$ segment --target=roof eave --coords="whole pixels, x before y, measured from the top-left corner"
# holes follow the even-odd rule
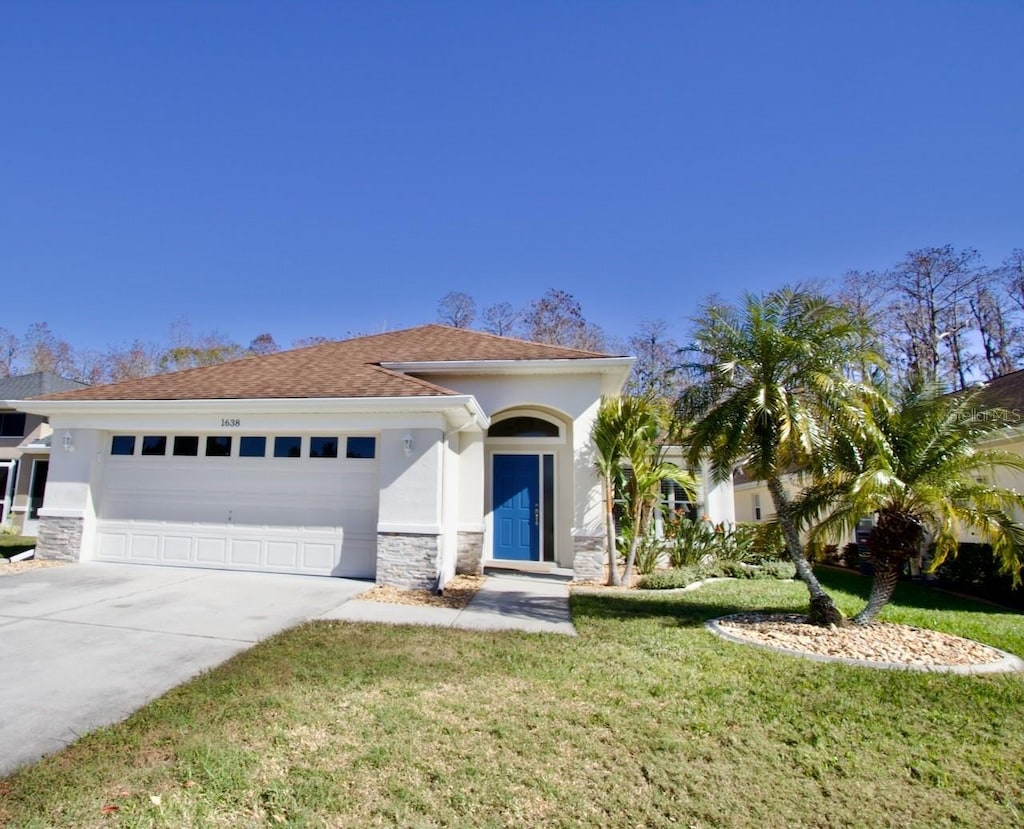
[[[115,414],[155,414],[162,413],[223,412],[228,406],[233,413],[272,413],[287,414],[380,412],[385,413],[444,413],[453,424],[463,428],[473,425],[485,430],[489,425],[489,418],[472,395],[444,395],[380,398],[224,398],[157,400],[7,400],[2,403],[18,410],[49,417],[78,415]]]

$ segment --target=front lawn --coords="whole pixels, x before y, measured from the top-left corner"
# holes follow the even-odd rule
[[[61,753],[0,782],[0,823],[19,827],[599,826],[604,827],[1016,827],[1024,823],[1024,675],[965,676],[879,671],[806,661],[720,640],[702,629],[704,619],[741,610],[801,608],[807,592],[793,581],[718,582],[687,594],[629,593],[573,596],[579,638],[314,622],[277,637],[146,707],[121,725],[96,732]],[[886,618],[950,630],[1024,656],[1024,617],[907,586],[900,589]],[[846,613],[856,609],[867,582],[855,576],[829,573],[823,576]]]

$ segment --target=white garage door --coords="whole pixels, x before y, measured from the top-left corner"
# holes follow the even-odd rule
[[[365,578],[375,577],[379,466],[376,459],[323,458],[147,457],[136,455],[105,457],[94,558],[109,561]]]

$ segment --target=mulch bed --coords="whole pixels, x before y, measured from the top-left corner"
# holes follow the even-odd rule
[[[360,595],[358,599],[395,604],[425,606],[461,609],[467,606],[482,585],[484,578],[480,576],[457,575],[444,586],[442,595],[425,590],[407,590],[379,585]]]
[[[977,642],[937,631],[902,624],[878,623],[865,626],[850,625],[841,627],[825,628],[807,623],[805,617],[798,614],[775,614],[743,613],[716,620],[719,628],[731,635],[752,643],[819,656],[904,665],[908,667],[925,668],[956,666],[980,666],[999,662],[1005,657],[1000,651]]]
[[[0,576],[13,575],[17,574],[45,568],[63,566],[71,563],[66,561],[38,560],[34,559],[20,562],[13,562],[5,558],[0,558]]]

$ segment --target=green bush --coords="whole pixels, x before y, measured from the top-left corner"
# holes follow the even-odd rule
[[[960,544],[956,557],[948,558],[936,571],[940,584],[947,589],[969,593],[988,600],[1019,609],[1024,609],[1024,589],[1013,589],[1011,576],[1000,571],[990,545],[967,542]]]
[[[754,565],[732,560],[724,560],[713,564],[695,565],[654,572],[639,579],[636,586],[640,589],[651,590],[681,588],[707,578],[768,579],[790,580],[794,577],[795,569],[791,562],[777,560]]]
[[[661,540],[651,534],[640,541],[637,547],[634,564],[637,573],[643,575],[653,573],[657,567],[664,548]]]
[[[697,521],[683,517],[673,517],[665,521],[664,530],[665,539],[668,549],[669,563],[672,568],[682,568],[698,564],[706,556],[716,554],[717,541],[714,527],[707,521]]]
[[[698,566],[687,566],[654,572],[639,579],[636,584],[639,589],[650,590],[679,589],[701,580],[705,577],[702,569]]]
[[[0,536],[0,557],[7,558],[28,550],[34,549],[36,545],[36,538],[32,537],[8,534],[4,534]]]

